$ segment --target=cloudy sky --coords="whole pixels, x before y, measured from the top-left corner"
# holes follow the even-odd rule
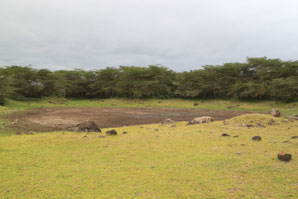
[[[130,65],[139,66],[146,66],[152,64],[160,64],[177,71],[182,71],[200,68],[200,66],[208,64],[221,64],[227,62],[245,61],[247,57],[255,57],[266,56],[270,58],[280,58],[284,60],[298,60],[298,0],[142,0],[0,0],[0,65],[31,65],[35,67],[46,67],[50,69],[69,69],[73,68],[96,69],[108,66]]]

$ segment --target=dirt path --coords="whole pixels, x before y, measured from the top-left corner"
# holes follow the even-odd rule
[[[162,122],[165,118],[170,118],[176,121],[188,121],[195,117],[204,116],[211,116],[215,118],[215,120],[223,120],[243,114],[252,112],[242,111],[227,111],[210,110],[188,109],[152,108],[44,108],[40,109],[36,109],[11,115],[9,119],[13,120],[17,119],[18,123],[13,126],[15,128],[26,131],[32,130],[33,131],[43,131],[66,130],[74,126],[83,121],[92,120],[96,122],[101,128],[127,126],[132,125],[149,124]]]

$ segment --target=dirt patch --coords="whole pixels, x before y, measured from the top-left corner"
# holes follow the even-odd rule
[[[228,119],[242,114],[253,113],[246,111],[233,111],[229,110],[225,111],[221,110],[209,110],[187,109],[154,108],[43,108],[39,109],[35,109],[23,112],[16,113],[9,116],[9,119],[14,120],[18,119],[18,123],[13,125],[13,128],[16,128],[20,130],[44,131],[66,130],[77,125],[83,121],[90,120],[94,121],[98,124],[100,128],[115,127],[134,125],[158,123],[163,122],[166,118],[170,118],[176,121],[188,121],[196,117],[210,116],[216,119],[214,121]]]

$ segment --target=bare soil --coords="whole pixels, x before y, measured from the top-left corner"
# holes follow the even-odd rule
[[[123,126],[159,123],[168,118],[170,118],[175,121],[188,121],[195,117],[206,116],[210,116],[215,118],[215,120],[222,120],[231,118],[243,114],[251,113],[253,112],[243,111],[219,110],[182,109],[162,108],[43,108],[39,109],[35,109],[10,115],[8,119],[13,121],[18,120],[16,124],[12,125],[15,129],[26,131],[44,131],[67,130],[86,120],[93,120],[98,124],[100,128],[120,127]]]

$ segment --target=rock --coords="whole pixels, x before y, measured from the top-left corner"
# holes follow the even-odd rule
[[[268,125],[273,125],[275,122],[275,120],[271,119],[268,121]]]
[[[50,101],[52,100],[48,101],[48,103],[55,104],[62,104],[60,102],[56,101]]]
[[[86,135],[81,138],[87,138],[87,135]]]
[[[98,136],[101,138],[105,138],[105,136],[101,135]]]
[[[166,119],[162,122],[160,123],[163,124],[174,124],[176,122],[174,121],[169,118],[167,119]]]
[[[117,135],[117,131],[115,129],[111,129],[113,130],[106,131],[106,135]]]
[[[285,141],[282,142],[284,143],[290,143],[290,141],[289,140],[285,140]]]
[[[251,124],[246,124],[245,126],[249,128],[254,126]]]
[[[4,102],[1,101],[0,104],[0,106],[4,106]]]
[[[235,154],[241,155],[243,153],[241,152],[236,152]]]
[[[21,135],[22,133],[21,132],[17,132],[16,135]]]
[[[251,140],[256,141],[261,141],[261,137],[259,136],[255,136],[251,138],[253,139]]]
[[[265,128],[265,126],[259,123],[258,124],[257,122],[256,127],[261,128]]]
[[[198,103],[196,102],[195,101],[194,106],[198,106]]]
[[[240,137],[238,136],[240,135],[236,135],[232,137],[237,138]]]
[[[127,134],[127,132],[123,132],[123,134]]]
[[[289,153],[282,152],[278,153],[278,159],[282,161],[290,161],[292,157],[293,156]]]
[[[175,125],[171,125],[171,128],[175,128],[177,126]]]
[[[158,101],[158,103],[163,103],[160,101]]]
[[[94,121],[89,120],[84,122],[83,122],[77,125],[76,131],[79,132],[101,132],[101,129],[99,127]]]
[[[235,106],[228,106],[227,109],[231,109],[236,107]]]
[[[2,122],[1,125],[6,125],[6,123],[4,122]]]
[[[229,134],[225,133],[224,133],[220,136],[231,136]]]
[[[298,136],[295,136],[291,137],[291,139],[297,139],[298,137]]]
[[[271,115],[275,117],[280,117],[280,115],[281,115],[279,110],[275,108],[273,108],[270,112]]]
[[[214,118],[212,117],[206,116],[202,116],[204,117],[200,117],[194,118],[190,121],[189,122],[187,125],[197,124],[208,123],[213,122],[214,120]]]
[[[156,131],[159,131],[159,129],[157,128],[153,129]]]

